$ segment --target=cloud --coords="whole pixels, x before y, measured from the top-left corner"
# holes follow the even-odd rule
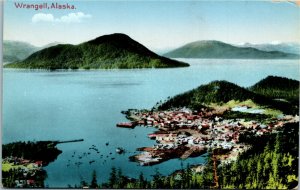
[[[82,21],[84,19],[91,18],[91,15],[89,14],[85,14],[81,12],[77,12],[79,13],[70,13],[67,15],[65,15],[58,19],[56,19],[57,22],[72,23],[78,23]]]
[[[32,21],[34,23],[43,22],[47,22],[70,23],[79,23],[83,21],[81,20],[87,19],[93,17],[89,14],[86,14],[82,12],[78,12],[76,13],[69,13],[68,15],[64,15],[59,18],[55,18],[52,14],[38,13],[34,15],[33,14]]]
[[[32,17],[32,21],[33,23],[42,22],[53,22],[54,20],[54,16],[51,14],[38,13],[36,14]]]

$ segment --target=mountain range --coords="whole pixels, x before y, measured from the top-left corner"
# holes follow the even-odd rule
[[[287,53],[279,51],[265,51],[261,50],[251,47],[240,47],[228,44],[223,42],[212,40],[206,41],[198,41],[190,43],[164,54],[164,56],[172,58],[209,58],[232,59],[298,59],[300,56],[297,54]]]
[[[214,40],[200,41],[193,42],[163,54],[163,56],[158,55],[148,49],[141,44],[135,41],[125,34],[112,34],[99,37],[93,40],[76,45],[62,44],[55,42],[41,47],[37,47],[25,42],[5,40],[3,43],[3,60],[4,64],[13,63],[5,66],[16,68],[36,68],[53,69],[70,68],[74,69],[79,68],[91,69],[104,68],[146,68],[155,67],[159,68],[183,66],[188,66],[187,64],[165,58],[164,56],[172,58],[208,58],[231,59],[300,59],[300,44],[296,43],[283,43],[257,44],[245,43],[241,45],[233,45]]]
[[[42,49],[53,46],[58,44],[57,42],[51,43],[41,47],[38,47],[26,42],[17,41],[5,40],[3,42],[3,60],[4,64],[14,62],[21,61],[23,60],[33,53]]]
[[[266,51],[280,51],[286,53],[296,54],[300,54],[300,45],[299,43],[295,43],[291,42],[292,43],[271,43],[257,44],[245,43],[241,45],[236,45],[239,47],[248,47],[255,48],[259,50]]]
[[[59,69],[98,69],[102,68],[106,69],[117,68],[121,69],[132,68],[157,68],[180,67],[189,66],[189,64],[163,57],[158,55],[151,51],[141,44],[135,41],[125,34],[116,33],[116,34],[105,35],[78,45],[62,44],[43,49],[34,53],[24,60],[19,62],[8,64],[4,67],[11,68],[46,69],[52,70]]]

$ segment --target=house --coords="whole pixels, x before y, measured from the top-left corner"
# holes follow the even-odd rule
[[[24,164],[29,164],[30,162],[30,160],[23,159],[22,161],[21,159],[21,164],[26,165]]]
[[[28,180],[27,181],[27,185],[34,185],[35,184],[35,180],[31,179],[30,179]]]
[[[264,134],[265,133],[261,130],[259,130],[255,133],[258,135],[259,135],[259,136]]]
[[[43,161],[36,161],[35,163],[38,167],[42,167],[43,163]]]

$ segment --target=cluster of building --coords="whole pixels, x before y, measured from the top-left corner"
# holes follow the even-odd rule
[[[7,172],[14,172],[15,180],[14,178],[15,187],[19,188],[30,187],[40,187],[40,183],[35,179],[40,179],[41,177],[37,176],[41,174],[43,163],[42,161],[33,161],[21,158],[15,157],[7,157],[2,159],[2,167],[8,166],[11,170]],[[5,177],[3,174],[3,179],[4,181]]]
[[[247,133],[253,135],[260,136],[269,133],[276,133],[278,128],[282,127],[287,122],[299,122],[299,116],[284,116],[281,118],[276,119],[267,124],[263,124],[256,121],[245,121],[245,119],[223,119],[220,113],[218,116],[211,111],[203,110],[198,112],[183,108],[169,111],[155,111],[151,112],[133,111],[128,114],[128,118],[134,118],[134,122],[129,123],[133,126],[138,125],[152,126],[158,128],[159,130],[152,134],[147,135],[150,138],[156,140],[157,144],[143,152],[135,157],[135,160],[141,163],[141,165],[150,165],[159,163],[170,158],[166,158],[166,155],[175,155],[180,158],[184,159],[192,155],[203,153],[203,150],[218,148],[227,151],[228,156],[224,156],[224,161],[235,160],[239,152],[243,152],[249,148],[249,145],[242,144],[239,140],[241,134]],[[179,154],[177,153],[178,149],[183,150],[182,147],[188,148]],[[165,150],[165,154],[160,150]],[[171,150],[174,154],[169,154]]]

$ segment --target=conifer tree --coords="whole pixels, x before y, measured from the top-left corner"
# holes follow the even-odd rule
[[[109,184],[108,184],[110,188],[116,188],[114,186],[116,185],[117,181],[116,169],[117,168],[113,167],[112,168],[109,179]]]
[[[92,175],[91,188],[98,188],[97,179],[97,175],[95,170],[94,169]]]

